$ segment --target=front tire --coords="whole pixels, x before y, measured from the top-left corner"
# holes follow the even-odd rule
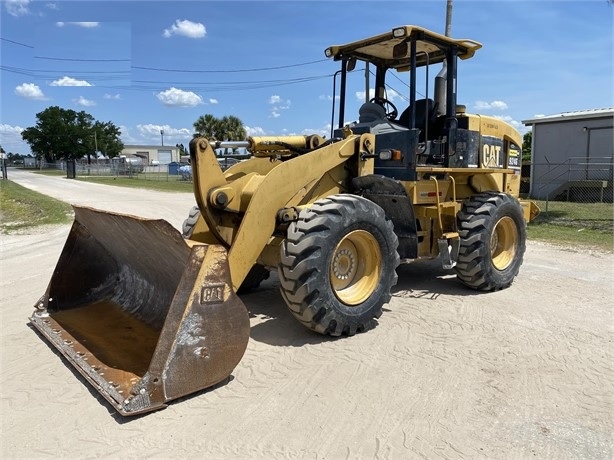
[[[398,240],[393,230],[393,225],[385,216],[383,209],[367,199],[352,195],[334,195],[315,202],[311,208],[302,210],[297,221],[290,225],[281,249],[281,258],[278,272],[281,285],[281,293],[292,314],[305,326],[317,332],[334,336],[351,335],[372,328],[382,313],[382,306],[390,300],[392,287],[397,281],[396,269],[399,263]]]
[[[460,246],[458,259],[455,269],[458,279],[468,287],[483,291],[495,291],[509,287],[517,275],[522,264],[526,245],[526,224],[521,206],[515,198],[505,193],[489,192],[476,195],[466,202],[457,217],[460,237]]]
[[[200,216],[200,210],[198,206],[193,206],[190,211],[187,219],[183,221],[182,230],[182,234],[185,239],[190,239],[193,233],[196,224]]]

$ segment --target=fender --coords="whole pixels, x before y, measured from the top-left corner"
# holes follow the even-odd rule
[[[353,192],[368,199],[383,208],[387,217],[392,221],[399,243],[398,252],[401,259],[416,259],[418,255],[418,242],[416,222],[413,206],[407,194],[405,189],[399,181],[380,175],[368,175],[354,178],[352,182]]]

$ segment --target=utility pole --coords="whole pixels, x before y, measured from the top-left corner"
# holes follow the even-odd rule
[[[6,152],[2,149],[0,147],[0,159],[1,173],[1,178],[4,180],[8,179],[7,173]]]
[[[161,138],[161,145],[164,146],[164,130],[162,129],[160,130]]]
[[[447,0],[446,17],[445,34],[448,38],[449,37],[451,36],[452,16],[452,6],[453,0]]]

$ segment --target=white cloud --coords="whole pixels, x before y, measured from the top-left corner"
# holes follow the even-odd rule
[[[25,83],[18,85],[15,89],[15,94],[22,97],[29,99],[36,100],[47,100],[47,98],[38,86],[32,83]]]
[[[323,137],[327,138],[330,136],[331,130],[331,125],[332,124],[328,123],[322,128],[316,129],[305,129],[300,133],[303,135],[310,135],[317,134]]]
[[[271,109],[271,118],[277,118],[281,116],[280,110],[288,110],[291,104],[291,100],[287,99],[287,100],[282,99],[279,95],[273,95],[269,97],[268,103],[273,106]]]
[[[140,124],[136,126],[143,143],[148,143],[161,141],[161,131],[163,131],[164,139],[169,141],[169,145],[173,141],[172,143],[186,142],[186,137],[187,140],[191,139],[193,130],[186,128],[174,128],[169,125],[145,124]]]
[[[502,120],[506,122],[512,126],[522,134],[527,131],[531,129],[526,127],[525,126],[522,122],[521,122],[514,119],[510,116],[509,115],[503,116],[496,116],[496,115],[493,117]]]
[[[365,91],[358,91],[356,92],[355,93],[356,99],[361,102],[364,102],[366,93]],[[375,92],[374,88],[370,88],[369,91],[369,99],[371,99],[375,96]]]
[[[73,100],[76,104],[84,107],[88,107],[95,106],[96,102],[92,100],[87,99],[82,96],[78,98]]]
[[[11,15],[16,17],[30,14],[28,6],[31,0],[5,0],[5,5],[7,12]]]
[[[334,98],[330,95],[321,95],[317,98],[320,100],[328,101],[332,101],[333,99]],[[341,96],[337,95],[335,96],[335,100],[339,100]],[[363,98],[364,96],[364,91],[363,93]]]
[[[245,129],[248,136],[262,136],[266,134],[265,130],[261,127],[258,126],[254,127],[244,126]]]
[[[389,88],[386,92],[386,97],[390,102],[405,101],[397,91],[390,89]],[[364,102],[366,93],[364,90],[355,92],[356,99],[360,102]],[[370,87],[369,92],[369,101],[375,97],[375,89]]]
[[[99,26],[99,22],[57,22],[54,24],[58,27],[63,27],[66,25],[73,25],[85,28],[94,28]]]
[[[202,97],[190,91],[185,91],[172,87],[170,89],[160,92],[156,96],[163,104],[167,106],[190,107],[194,107],[204,103]]]
[[[63,77],[48,84],[51,86],[94,86],[88,82],[84,80],[79,80],[66,76]]]
[[[111,94],[105,93],[103,97],[104,99],[111,100],[121,100],[121,95],[119,94]]]
[[[491,102],[481,101],[476,101],[474,107],[477,110],[505,110],[509,107],[505,102],[496,100]]]
[[[193,130],[186,128],[174,128],[169,125],[147,124],[140,124],[136,126],[136,130],[130,129],[124,125],[120,125],[121,137],[122,142],[127,145],[160,145],[161,141],[161,137],[160,130],[164,131],[164,145],[174,145],[178,143],[182,143],[187,146],[192,136]]]
[[[6,124],[0,124],[0,134],[2,134],[4,139],[5,138],[16,138],[18,137],[20,141],[21,139],[21,134],[23,130],[26,129],[19,126],[14,126]]]
[[[59,10],[59,8],[56,3],[52,3],[50,2],[46,4],[46,6],[47,8],[53,10]]]
[[[214,105],[219,103],[220,102],[216,99],[212,98],[208,100],[209,104],[210,104]]]
[[[14,126],[7,124],[0,124],[0,136],[2,140],[2,146],[6,152],[13,152],[15,153],[20,152],[22,153],[29,152],[29,147],[23,140],[21,136],[22,131],[26,128],[18,126]]]
[[[128,145],[132,145],[141,143],[141,140],[136,138],[131,135],[130,130],[127,126],[123,125],[119,125],[120,133],[121,131],[120,137],[123,143]]]
[[[206,34],[206,29],[204,25],[200,23],[196,23],[188,20],[178,20],[169,28],[164,30],[163,35],[165,38],[169,38],[174,35],[178,35],[183,36],[190,38],[203,38]]]

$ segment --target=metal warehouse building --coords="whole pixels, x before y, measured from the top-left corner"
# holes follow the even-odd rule
[[[180,162],[180,149],[174,146],[130,145],[125,145],[120,155],[133,156],[142,158],[145,165],[157,164],[164,165],[174,162]]]
[[[541,200],[592,201],[612,202],[613,161],[614,151],[614,108],[597,109],[569,112],[521,121],[527,126],[532,126],[532,156],[530,190],[529,194],[532,198]]]

